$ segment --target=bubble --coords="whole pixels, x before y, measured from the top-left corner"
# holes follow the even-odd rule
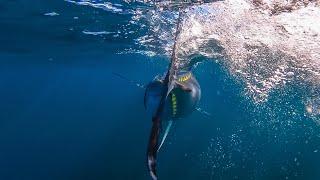
[[[307,113],[312,114],[313,111],[311,106],[306,106],[306,109]]]

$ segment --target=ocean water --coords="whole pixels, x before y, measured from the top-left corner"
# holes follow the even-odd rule
[[[169,62],[177,13],[174,9],[162,12],[149,8],[150,4],[141,2],[108,1],[36,0],[0,0],[0,175],[1,180],[75,179],[79,180],[126,179],[150,179],[146,164],[146,150],[152,121],[145,112],[143,103],[144,89],[136,84],[146,85],[156,76],[164,74]],[[221,63],[222,59],[208,55],[198,49],[196,45],[202,42],[197,40],[195,45],[187,47],[182,42],[179,47],[185,51],[180,53],[182,66],[190,63],[189,59],[196,58],[200,59],[193,71],[198,80],[202,90],[202,98],[199,104],[200,111],[196,111],[189,117],[175,123],[158,157],[158,174],[160,179],[304,179],[316,180],[320,178],[319,164],[320,160],[320,86],[317,82],[309,84],[305,82],[286,78],[286,83],[251,93],[250,88],[255,86],[236,74]],[[194,14],[207,15],[215,11],[207,7],[190,10],[186,19]],[[197,27],[205,27],[199,22],[189,36],[180,36],[180,42],[198,35]],[[261,64],[268,70],[268,65]],[[259,80],[264,81],[262,74]]]

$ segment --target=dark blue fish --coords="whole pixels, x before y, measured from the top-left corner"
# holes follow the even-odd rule
[[[171,62],[168,70],[164,79],[160,80],[156,80],[152,82],[146,87],[144,103],[147,111],[151,113],[153,122],[150,134],[148,146],[147,151],[147,163],[148,167],[151,177],[155,180],[157,179],[156,164],[157,153],[163,142],[168,132],[173,120],[175,120],[186,116],[196,109],[196,105],[200,99],[201,93],[200,87],[197,81],[190,71],[178,70],[178,64],[176,54],[176,42],[173,48],[173,53],[171,58]],[[167,130],[164,134],[164,138],[160,144],[160,136],[162,129],[162,124],[167,121],[169,121]],[[175,42],[180,31],[181,11],[179,11],[179,17],[177,25],[177,30],[175,38]]]

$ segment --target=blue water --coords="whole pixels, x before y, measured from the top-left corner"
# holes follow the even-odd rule
[[[87,34],[82,31],[97,31],[116,32],[130,21],[130,14],[119,15],[99,8],[87,6],[81,6],[61,0],[41,1],[16,0],[12,1],[0,0],[0,178],[5,180],[82,179],[98,180],[107,179],[150,179],[145,162],[146,149],[151,125],[151,121],[144,111],[143,100],[144,90],[114,74],[118,73],[138,83],[146,84],[156,76],[165,72],[168,64],[166,57],[150,57],[143,54],[131,53],[121,53],[138,45],[133,42],[140,32],[130,35],[109,36],[108,34],[94,35]],[[176,123],[171,132],[159,155],[158,172],[160,179],[310,179],[315,180],[320,178],[319,166],[320,158],[320,127],[313,119],[306,115],[302,99],[305,89],[292,83],[283,88],[272,92],[268,101],[262,104],[255,103],[243,94],[243,85],[230,75],[224,67],[209,60],[205,61],[197,66],[194,72],[202,88],[202,97],[199,107],[210,114],[194,112],[191,116]],[[60,15],[45,15],[54,12]]]

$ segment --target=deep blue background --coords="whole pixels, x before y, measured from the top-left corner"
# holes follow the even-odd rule
[[[145,153],[151,122],[144,112],[143,101],[144,90],[114,75],[118,73],[144,85],[166,70],[167,62],[166,58],[148,57],[137,54],[120,54],[127,48],[134,47],[133,37],[127,36],[114,37],[108,36],[92,36],[83,34],[82,30],[97,30],[116,31],[130,19],[130,15],[120,15],[88,7],[81,6],[58,0],[44,1],[10,0],[0,0],[0,165],[0,179],[8,180],[67,179],[150,179],[145,164]],[[272,92],[269,100],[262,105],[254,103],[244,95],[242,86],[238,79],[229,75],[222,65],[209,61],[204,61],[194,71],[202,88],[202,99],[199,107],[212,114],[209,116],[196,112],[189,117],[175,124],[159,156],[159,176],[164,179],[320,179],[319,165],[320,159],[320,127],[305,115],[305,108],[301,100],[304,93],[302,88],[291,84],[282,89]],[[58,12],[59,16],[43,16],[49,12]]]

